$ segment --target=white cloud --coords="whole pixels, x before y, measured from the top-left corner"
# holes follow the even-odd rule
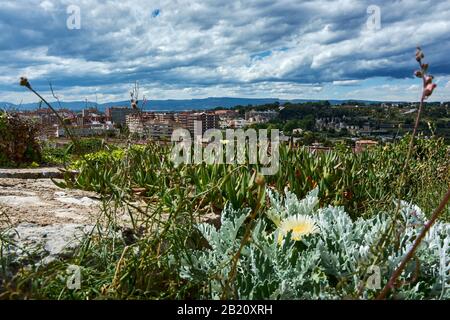
[[[332,82],[333,85],[338,86],[351,86],[359,84],[362,81],[358,80],[336,80]]]
[[[450,90],[450,79],[446,84],[444,88],[447,90]]]
[[[46,11],[50,11],[55,8],[54,7],[53,3],[50,1],[46,0],[42,2],[38,5]]]

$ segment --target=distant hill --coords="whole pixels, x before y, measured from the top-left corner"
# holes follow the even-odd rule
[[[238,105],[245,106],[253,106],[277,102],[281,104],[287,102],[298,103],[323,101],[325,100],[303,99],[298,99],[286,100],[274,98],[240,98],[218,97],[209,97],[211,98],[197,99],[175,100],[149,100],[146,105],[145,110],[166,111],[202,110],[217,108],[215,107],[230,108]],[[0,102],[0,109],[14,110],[32,110],[38,108],[38,103],[29,103],[18,105],[6,102]],[[89,107],[96,106],[95,102],[75,101],[70,102],[61,102],[61,107],[72,110],[77,111],[81,110],[87,106]],[[125,101],[120,101],[98,104],[98,108],[102,111],[108,107],[115,106],[129,106],[129,100]],[[381,101],[353,100],[327,100],[332,104],[339,104],[348,101],[355,101],[363,103],[376,103]],[[54,108],[59,108],[58,102],[52,101],[51,103]]]

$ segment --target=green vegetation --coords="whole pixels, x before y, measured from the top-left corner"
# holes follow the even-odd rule
[[[267,123],[254,125],[253,128],[276,128],[282,130],[286,135],[291,135],[293,129],[301,128],[314,134],[316,141],[323,142],[329,139],[349,138],[355,136],[346,130],[336,130],[320,129],[314,126],[317,119],[325,119],[325,123],[331,119],[342,121],[348,125],[360,127],[369,126],[374,132],[372,138],[377,138],[378,133],[394,137],[403,136],[413,128],[416,114],[413,107],[401,104],[397,106],[365,105],[361,103],[347,103],[343,105],[331,105],[326,102],[309,102],[307,103],[285,103],[279,113],[279,117]],[[450,102],[442,103],[428,103],[423,110],[421,122],[418,129],[423,135],[443,137],[446,143],[450,144]],[[280,104],[269,104],[250,108],[261,111],[274,110],[279,111]],[[238,110],[243,113],[246,107],[239,107]]]
[[[382,214],[367,219],[361,218],[353,221],[342,208],[332,207],[317,208],[319,201],[317,197],[318,189],[314,189],[301,201],[287,190],[285,200],[276,193],[269,192],[271,208],[266,215],[258,218],[251,239],[239,259],[234,282],[229,282],[229,276],[232,272],[234,254],[242,242],[244,222],[248,214],[246,209],[234,210],[227,208],[222,214],[222,222],[219,230],[206,223],[196,226],[209,245],[209,249],[193,251],[183,262],[182,277],[203,287],[204,298],[275,299],[341,299],[347,297],[356,297],[367,271],[366,264],[370,264],[374,256],[370,248],[376,245],[379,236],[387,229],[390,216]],[[447,232],[448,224],[438,223],[427,243],[434,251],[423,247],[418,251],[416,263],[410,265],[401,280],[406,283],[396,291],[394,297],[398,299],[450,298],[450,292],[443,289],[449,278],[446,265],[447,247],[442,239],[448,237]],[[401,210],[407,228],[399,240],[400,249],[393,244],[385,247],[383,264],[378,266],[382,283],[387,282],[391,273],[395,270],[397,262],[402,259],[402,253],[407,250],[420,231],[417,226],[426,222],[422,212],[415,207],[403,203]],[[361,298],[375,298],[377,293],[376,286],[363,289]],[[421,267],[420,274],[416,275],[418,263]]]
[[[108,149],[114,149],[114,146],[107,146],[103,139],[95,138],[90,138],[80,139],[75,147],[73,143],[62,145],[58,145],[54,142],[43,142],[39,141],[39,124],[27,119],[22,118],[17,114],[4,112],[0,112],[0,167],[36,167],[44,165],[56,165],[58,166],[65,165],[87,154]]]
[[[116,148],[112,145],[106,145],[104,140],[96,138],[86,138],[79,140],[76,146],[72,143],[62,145],[58,145],[54,142],[46,142],[42,143],[42,158],[41,165],[48,165],[52,166],[55,165],[57,166],[66,165],[81,158],[85,155],[96,152],[102,150],[107,150]]]
[[[76,180],[68,180],[64,186],[86,189],[109,195],[118,187],[125,194],[132,194],[134,189],[143,189],[142,193],[149,197],[154,196],[162,187],[158,182],[167,181],[166,187],[182,186],[193,193],[206,193],[205,201],[214,203],[216,209],[222,210],[227,201],[237,208],[253,203],[255,194],[246,189],[259,167],[252,165],[193,165],[176,168],[170,162],[170,148],[150,143],[146,146],[133,146],[128,150],[118,149],[112,152],[104,151],[86,156],[86,160],[76,161],[70,168],[80,170]],[[280,170],[274,175],[266,177],[266,184],[281,191],[287,186],[302,199],[311,188],[319,186],[320,192],[319,196],[322,203],[345,207],[351,214],[360,215],[371,205],[371,199],[379,205],[381,201],[389,202],[393,195],[398,193],[399,179],[407,153],[409,138],[408,136],[397,143],[373,148],[368,151],[356,154],[344,146],[330,153],[313,154],[302,148],[296,148],[285,145],[280,145]],[[410,163],[405,173],[406,181],[402,190],[401,198],[408,201],[413,201],[427,210],[432,210],[438,203],[438,199],[430,200],[431,191],[437,190],[440,196],[444,192],[449,181],[449,157],[446,146],[441,139],[435,140],[418,139],[416,143]],[[424,198],[428,203],[417,201],[423,189],[430,195]]]
[[[146,299],[151,298],[319,298],[374,297],[374,291],[359,288],[357,284],[363,280],[372,258],[372,251],[388,221],[394,217],[398,197],[419,207],[426,217],[435,209],[450,183],[450,163],[447,148],[442,139],[417,139],[404,174],[405,184],[401,185],[399,179],[408,152],[409,136],[396,143],[373,148],[368,151],[356,154],[343,147],[326,154],[310,154],[306,149],[280,145],[280,169],[277,174],[263,178],[257,174],[259,165],[182,165],[176,168],[170,160],[170,147],[151,143],[145,146],[131,146],[124,149],[104,150],[83,157],[71,163],[70,169],[79,170],[77,175],[67,174],[61,186],[97,191],[102,197],[102,213],[95,232],[87,236],[83,244],[72,257],[44,266],[22,269],[7,285],[2,297],[68,299],[128,298]],[[448,297],[437,293],[442,287],[441,278],[435,276],[440,255],[419,251],[420,274],[409,283],[399,287],[390,297],[417,298]],[[395,236],[380,248],[383,285],[401,255],[420,229],[409,227],[411,209],[404,203]],[[292,214],[307,215],[316,221],[320,231],[301,240],[288,232],[280,246],[273,236],[277,227],[272,218],[296,207]],[[81,290],[68,290],[64,281],[67,267],[72,264],[82,266],[83,285]],[[314,206],[305,211],[294,197],[314,199]],[[292,193],[290,201],[278,203],[276,194],[284,194],[285,189]],[[415,270],[413,262],[400,280],[411,279],[411,270]],[[367,258],[360,260],[352,253],[363,248]],[[437,246],[442,246],[443,237],[432,240]],[[443,215],[444,221],[450,220],[450,210]],[[241,253],[237,254],[240,242],[244,244]],[[315,188],[318,194],[307,194]],[[435,227],[446,228],[443,222]],[[401,246],[396,245],[396,239],[400,239]],[[220,226],[217,232],[212,225]]]

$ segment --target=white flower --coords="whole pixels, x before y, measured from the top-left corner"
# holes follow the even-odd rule
[[[302,237],[319,232],[319,229],[314,219],[308,216],[304,215],[295,215],[282,220],[278,229],[279,230],[278,235],[278,242],[281,242],[286,235],[290,232],[292,232],[291,239],[297,241],[301,240]]]

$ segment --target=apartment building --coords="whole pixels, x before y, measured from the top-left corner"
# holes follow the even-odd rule
[[[173,131],[177,128],[184,128],[189,130],[191,134],[194,134],[195,124],[201,125],[201,131],[202,135],[207,129],[219,128],[219,117],[213,113],[199,112],[164,113],[152,113],[147,112],[139,114],[131,114],[126,116],[126,123],[131,133],[142,135],[156,139],[163,139],[170,138]]]
[[[105,110],[106,119],[116,125],[122,125],[126,124],[126,116],[128,115],[135,114],[136,110],[126,107],[110,107]]]
[[[195,123],[196,123],[200,126],[201,124],[201,133],[203,134],[206,130],[220,128],[219,123],[219,116],[214,113],[200,112],[194,112],[196,113],[188,112],[181,112],[183,113],[178,113],[174,115],[174,120],[179,123],[182,127],[188,129],[194,135]]]

